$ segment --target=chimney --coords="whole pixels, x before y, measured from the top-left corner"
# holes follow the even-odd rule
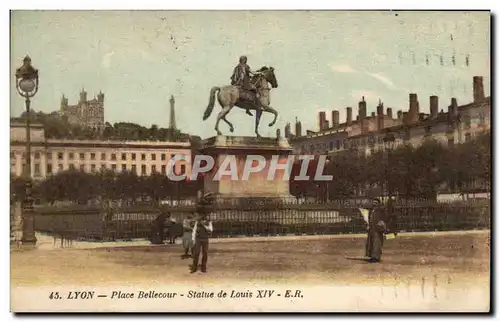
[[[380,100],[379,103],[377,107],[377,129],[380,130],[384,128],[384,117],[383,108],[383,104]]]
[[[335,110],[333,110],[332,113],[332,127],[337,127],[339,124],[339,111]]]
[[[457,99],[455,98],[451,98],[451,103],[449,107],[448,108],[448,114],[449,118],[454,118],[457,114],[458,110],[458,106]]]
[[[409,118],[407,121],[407,122],[412,123],[414,123],[418,121],[418,109],[419,109],[418,105],[418,101],[417,94],[413,93],[410,93],[409,96],[409,110],[408,112]]]
[[[295,130],[295,135],[296,137],[300,137],[302,136],[302,132],[301,129],[302,131],[301,122],[297,120],[299,119],[296,117]]]
[[[484,100],[485,98],[483,81],[483,77],[481,76],[474,76],[473,79],[473,98],[474,102],[479,102]]]
[[[358,104],[358,113],[359,121],[361,124],[361,133],[365,133],[365,128],[366,130],[365,123],[365,119],[367,115],[366,104],[366,102],[363,96],[361,101]]]
[[[319,131],[326,129],[326,112],[322,111],[320,112],[319,113]]]
[[[387,108],[386,111],[386,113],[389,119],[393,119],[392,108]]]
[[[352,124],[352,109],[351,107],[347,107],[346,110],[346,125],[349,126]]]
[[[397,118],[398,120],[402,120],[403,116],[403,112],[400,110],[398,110],[397,113]]]
[[[290,123],[287,123],[284,129],[285,134],[285,138],[287,138],[287,139],[291,137],[291,128]]]
[[[439,105],[438,102],[438,96],[432,95],[434,96],[430,96],[430,119],[435,119],[437,118]]]
[[[375,117],[376,115],[376,113],[375,112],[371,112],[371,117]]]
[[[330,128],[329,120],[325,120],[324,123],[324,129],[326,130]]]

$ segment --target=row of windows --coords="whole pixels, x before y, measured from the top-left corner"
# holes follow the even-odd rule
[[[178,175],[186,175],[186,168],[185,164],[180,166],[180,171],[173,171]],[[34,167],[34,175],[38,176],[41,174],[40,169],[40,164],[35,162]],[[48,164],[46,169],[47,174],[53,174],[53,164]],[[147,173],[147,165],[141,165],[141,169],[140,174],[145,176]],[[162,175],[166,175],[166,171],[167,169],[165,164],[160,167],[160,172]],[[97,164],[91,164],[91,172],[97,172]],[[151,165],[151,173],[158,173],[156,165]],[[132,165],[130,171],[137,174],[137,165]],[[116,171],[118,170],[117,164],[112,164],[109,169]],[[62,164],[58,164],[57,171],[63,171],[64,169]],[[122,172],[127,170],[127,166],[122,163],[121,168]],[[70,164],[68,169],[76,169],[75,164]],[[107,169],[106,164],[101,164],[99,169]],[[84,165],[80,165],[79,169],[82,171],[86,171]],[[23,168],[27,165],[23,164]]]
[[[383,136],[378,136],[376,137],[367,137],[354,140],[344,139],[346,140],[337,140],[329,142],[329,151],[336,149],[338,150],[342,148],[345,149],[349,147],[365,146],[369,146],[373,147],[377,144],[383,144]],[[326,143],[322,143],[318,144],[313,144],[309,145],[309,151],[315,151],[326,149],[327,145]],[[472,118],[469,116],[464,116],[464,126],[467,128],[471,128]],[[403,140],[410,140],[410,133],[406,132],[400,134],[400,138]],[[482,113],[479,117],[479,123],[483,126],[486,122],[486,118]],[[431,135],[431,126],[427,126],[425,129],[426,136]],[[306,151],[306,146],[302,146],[302,151]],[[470,137],[468,138],[466,133],[466,141],[470,140]]]
[[[128,154],[130,154],[130,158],[132,161],[136,161],[139,154],[140,156],[140,161],[147,161],[147,154],[145,153],[136,154],[136,153],[121,153],[120,157],[122,161],[126,161]],[[78,156],[80,160],[85,160],[86,153],[80,153],[67,152],[69,160],[74,160]],[[64,152],[57,152],[57,160],[64,160]],[[150,153],[150,161],[157,161],[157,153]],[[107,153],[100,153],[100,160],[103,161],[107,160]],[[110,160],[117,160],[117,153],[110,153]],[[88,153],[91,160],[96,160],[97,154],[95,153]],[[161,153],[160,156],[161,161],[166,161],[167,158],[166,153]],[[35,159],[40,159],[41,153],[36,151],[33,155]],[[52,159],[52,153],[48,151],[47,155],[47,159]],[[11,158],[15,158],[15,152],[11,152]],[[178,154],[183,158],[186,158],[186,155],[182,154]],[[27,155],[23,152],[22,156],[24,159]],[[171,154],[171,158],[176,157],[176,154]]]

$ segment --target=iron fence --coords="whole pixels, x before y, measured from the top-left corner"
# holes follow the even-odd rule
[[[293,199],[287,200],[246,199],[237,201],[231,200],[219,200],[207,210],[214,226],[213,237],[220,238],[238,236],[266,236],[289,235],[342,234],[362,233],[366,231],[366,225],[358,208],[369,207],[369,199],[342,200],[324,203],[310,202],[301,202]],[[167,221],[166,230],[180,232],[179,228],[185,218],[196,211],[195,206],[179,204],[175,206],[153,207],[140,206],[120,208],[94,207],[80,208],[36,208],[35,227],[37,231],[69,238],[91,241],[127,240],[141,238],[149,238],[156,219],[161,211],[169,212],[173,222]],[[411,202],[397,202],[388,210],[394,216],[396,231],[438,231],[484,229],[490,229],[490,200],[440,203],[419,200]]]

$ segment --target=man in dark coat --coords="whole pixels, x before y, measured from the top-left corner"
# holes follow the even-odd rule
[[[211,221],[207,220],[205,215],[201,213],[197,213],[196,218],[195,224],[193,230],[193,238],[194,242],[193,251],[193,263],[191,266],[191,273],[195,273],[198,269],[198,265],[200,253],[202,254],[201,272],[206,273],[207,263],[208,259],[208,255],[209,237],[213,230],[213,226]]]
[[[368,224],[368,230],[366,246],[366,257],[368,257],[368,261],[374,263],[379,262],[381,258],[384,239],[385,238],[384,234],[388,232],[387,225],[387,213],[385,209],[381,204],[380,199],[372,199],[372,209],[370,210]]]

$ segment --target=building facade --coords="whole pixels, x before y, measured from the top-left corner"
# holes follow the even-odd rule
[[[189,142],[139,141],[109,141],[87,140],[63,140],[45,139],[43,125],[33,124],[31,128],[31,172],[34,180],[41,180],[53,174],[71,169],[81,170],[90,173],[99,171],[103,169],[112,170],[116,172],[131,171],[142,176],[147,176],[153,173],[167,174],[169,161],[176,156],[180,156],[184,159],[175,161],[174,170],[177,175],[185,174],[189,176],[191,172],[191,147]],[[25,124],[11,124],[11,149],[10,153],[11,167],[11,173],[17,176],[21,176],[26,166],[26,129]]]
[[[100,92],[97,96],[90,100],[87,99],[87,92],[83,89],[82,89],[78,103],[75,105],[68,105],[68,99],[63,95],[61,99],[60,116],[67,119],[70,124],[78,125],[100,129],[104,127],[105,123],[104,118],[104,94]]]
[[[383,146],[383,137],[390,132],[395,138],[395,145],[407,143],[417,145],[427,138],[432,137],[446,144],[461,143],[469,140],[479,132],[490,130],[491,106],[491,98],[484,95],[483,78],[476,75],[473,79],[473,102],[459,107],[456,99],[452,98],[447,112],[439,111],[438,97],[433,95],[429,99],[430,114],[420,113],[420,103],[416,93],[409,93],[409,108],[406,113],[399,109],[394,117],[392,108],[385,109],[382,102],[378,104],[377,111],[368,116],[366,110],[366,103],[363,97],[358,104],[358,116],[353,120],[351,107],[346,107],[346,119],[344,123],[339,123],[339,114],[337,110],[332,111],[331,122],[327,120],[325,111],[318,114],[319,132],[308,131],[303,136],[300,122],[296,119],[295,134],[291,132],[289,123],[285,128],[285,135],[289,140],[294,149],[294,154],[329,154],[343,151],[347,149],[356,149],[368,153]]]

